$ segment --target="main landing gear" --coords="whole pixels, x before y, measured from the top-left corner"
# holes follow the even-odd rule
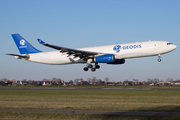
[[[161,55],[159,53],[158,58],[158,62],[161,62],[161,57],[160,59]]]
[[[84,71],[88,71],[88,70],[90,67],[92,72],[97,71],[95,70],[100,68],[101,67],[97,64],[99,63],[95,63],[94,68],[93,65],[89,64],[88,63],[87,67],[84,67]]]

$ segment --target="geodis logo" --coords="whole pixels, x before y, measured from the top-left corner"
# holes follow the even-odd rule
[[[131,45],[123,46],[117,45],[113,47],[113,50],[117,52],[116,53],[120,52],[121,50],[134,49],[141,48],[142,47],[140,43],[139,45]]]
[[[20,40],[20,45],[23,45],[21,46],[25,45],[25,40]]]
[[[24,46],[26,42],[26,41],[22,39],[21,41],[20,39],[20,45],[22,45],[18,48],[26,48],[28,46]]]

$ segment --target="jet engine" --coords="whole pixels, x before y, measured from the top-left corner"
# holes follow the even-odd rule
[[[115,59],[114,62],[108,63],[106,64],[124,64],[125,63],[125,59]]]
[[[95,62],[100,63],[113,63],[115,60],[115,56],[112,54],[105,54],[107,55],[103,55],[96,57],[95,58]]]

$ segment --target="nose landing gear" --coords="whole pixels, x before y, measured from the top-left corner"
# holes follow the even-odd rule
[[[159,59],[158,57],[158,62],[161,62],[161,57],[160,59],[161,55],[160,54],[158,55]]]

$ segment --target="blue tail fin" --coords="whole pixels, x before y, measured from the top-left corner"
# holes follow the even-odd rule
[[[17,46],[17,48],[18,48],[20,53],[23,54],[29,54],[41,52],[43,51],[40,51],[35,48],[29,43],[21,36],[18,34],[12,34],[12,36]]]

